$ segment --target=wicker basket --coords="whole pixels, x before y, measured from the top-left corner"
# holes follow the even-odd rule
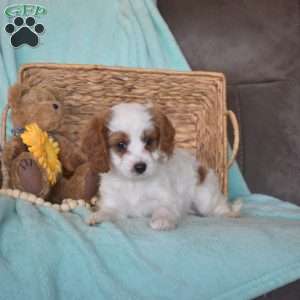
[[[31,86],[44,82],[61,90],[65,105],[66,116],[64,122],[67,136],[76,143],[79,132],[90,118],[105,107],[109,107],[122,101],[127,102],[131,101],[144,103],[150,101],[159,106],[170,118],[176,129],[176,146],[189,149],[208,167],[215,169],[218,174],[223,193],[227,194],[227,170],[234,160],[238,150],[239,136],[238,124],[234,113],[227,110],[225,97],[226,91],[225,79],[222,73],[200,72],[187,72],[111,67],[95,65],[43,64],[28,64],[21,67],[18,80]],[[233,157],[227,161],[227,116],[231,121],[234,131]],[[1,147],[5,142],[7,107],[3,114],[3,119],[1,131]],[[2,170],[4,189],[7,182],[6,170]]]

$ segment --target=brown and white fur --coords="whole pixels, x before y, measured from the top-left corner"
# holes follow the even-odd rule
[[[96,171],[101,173],[101,182],[99,192],[99,210],[92,214],[87,221],[90,225],[126,217],[137,217],[144,216],[151,217],[150,224],[151,228],[158,230],[167,230],[175,228],[181,217],[189,213],[199,213],[204,216],[223,216],[234,217],[239,216],[240,203],[230,204],[220,190],[217,176],[212,169],[205,170],[197,160],[186,150],[174,149],[174,142],[175,130],[166,116],[158,110],[147,106],[135,103],[122,103],[103,113],[93,119],[88,127],[83,141],[84,147]]]

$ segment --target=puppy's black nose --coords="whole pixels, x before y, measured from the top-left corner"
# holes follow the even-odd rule
[[[147,167],[148,166],[144,163],[142,162],[138,162],[140,163],[136,163],[134,166],[134,169],[136,173],[140,174],[144,173]]]

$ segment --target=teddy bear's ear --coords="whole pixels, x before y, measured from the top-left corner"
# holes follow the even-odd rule
[[[62,101],[63,97],[62,94],[62,90],[58,88],[51,87],[47,87],[47,88],[55,97],[57,101]]]
[[[50,86],[46,84],[42,83],[44,84],[39,84],[37,87],[41,89],[46,90],[53,95],[54,95],[57,101],[62,101],[63,97],[62,96],[63,93],[61,88]]]
[[[22,96],[23,96],[29,91],[29,87],[25,85],[20,83],[17,83],[15,84],[9,88],[8,97],[8,102],[12,109],[17,108],[18,104],[19,106],[21,101]]]

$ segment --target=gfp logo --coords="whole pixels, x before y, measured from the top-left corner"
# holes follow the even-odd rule
[[[43,33],[45,29],[43,24],[36,22],[36,19],[41,17],[47,14],[47,10],[43,7],[38,5],[26,4],[10,5],[5,9],[4,14],[10,19],[10,23],[5,26],[5,31],[11,35],[10,41],[12,46],[17,48],[19,46],[27,44],[29,46],[34,47],[38,45],[39,41],[39,35]]]

